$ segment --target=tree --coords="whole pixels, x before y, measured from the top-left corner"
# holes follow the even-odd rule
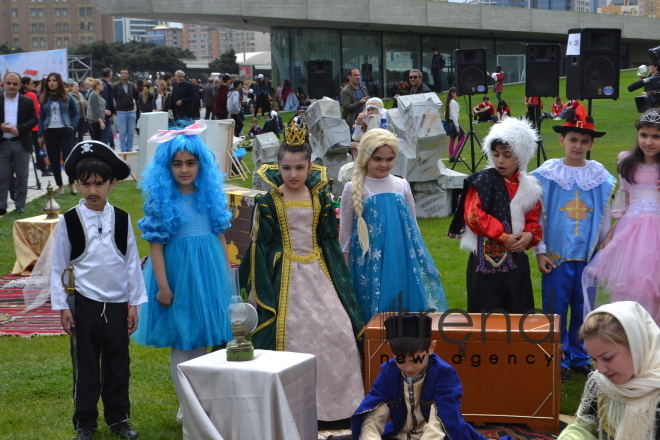
[[[0,55],[18,53],[25,52],[20,48],[16,48],[10,47],[5,44],[0,44]]]
[[[109,67],[116,73],[122,67],[128,68],[132,73],[141,72],[146,72],[156,78],[158,72],[173,72],[179,69],[185,69],[185,65],[180,59],[195,59],[194,54],[188,50],[184,50],[138,41],[132,41],[128,43],[113,43],[109,44],[103,41],[96,41],[89,45],[81,45],[75,48],[69,49],[69,53],[81,55],[91,55],[94,76],[100,76],[102,68]]]
[[[236,56],[235,52],[232,47],[230,50],[224,53],[218,58],[209,63],[209,68],[211,72],[215,72],[231,74],[239,74],[238,64],[236,62]]]

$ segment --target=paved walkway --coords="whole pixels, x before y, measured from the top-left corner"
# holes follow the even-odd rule
[[[36,176],[33,163],[31,161],[28,183],[28,191],[26,201],[28,203],[46,194],[49,181],[53,187],[55,192],[57,191],[57,186],[53,176],[45,177],[41,177],[41,172],[37,170]],[[8,195],[7,203],[8,201],[7,213],[15,211],[15,204]],[[133,150],[137,151],[139,147],[139,137],[136,133],[134,137]],[[69,191],[67,183],[68,182],[68,178],[62,169],[63,182],[64,180],[66,191]],[[115,148],[118,149],[118,139],[115,137]],[[84,140],[90,140],[90,136],[85,136]]]

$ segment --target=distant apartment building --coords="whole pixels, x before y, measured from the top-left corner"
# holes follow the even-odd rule
[[[162,21],[139,19],[124,17],[113,17],[115,36],[114,42],[126,43],[132,41],[147,41],[147,30],[159,25],[167,25],[167,22]]]
[[[0,16],[5,17],[0,28],[0,42],[12,47],[30,51],[51,50],[77,46],[81,44],[89,44],[97,40],[114,41],[113,21],[111,16],[102,16],[89,0],[5,0],[0,3]]]
[[[248,31],[193,24],[183,24],[183,48],[188,49],[195,54],[197,60],[205,60],[210,61],[215,59],[232,48],[237,52],[251,52],[270,51],[270,35],[267,33]]]
[[[146,42],[168,47],[183,48],[183,28],[171,27],[164,25],[159,25],[146,30]]]

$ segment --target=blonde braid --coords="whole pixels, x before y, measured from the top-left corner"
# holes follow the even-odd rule
[[[399,151],[398,141],[392,133],[386,130],[378,128],[374,128],[366,132],[362,137],[358,149],[358,155],[355,161],[356,166],[353,173],[352,182],[352,198],[355,214],[357,217],[357,233],[363,256],[367,253],[369,246],[369,237],[367,224],[363,217],[363,186],[368,162],[375,150],[383,146],[389,146],[396,156]]]
[[[352,198],[355,216],[357,217],[357,230],[359,242],[362,249],[362,255],[365,255],[369,247],[369,238],[367,225],[362,215],[363,213],[363,201],[362,197],[363,193],[363,185],[366,168],[356,163],[356,165],[352,177]]]

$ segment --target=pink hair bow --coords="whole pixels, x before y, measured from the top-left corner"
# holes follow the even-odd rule
[[[179,134],[188,135],[198,135],[202,133],[207,128],[206,124],[204,120],[198,120],[192,124],[181,130],[159,130],[157,134],[154,135],[146,142],[151,143],[161,143],[166,142],[174,138]]]

